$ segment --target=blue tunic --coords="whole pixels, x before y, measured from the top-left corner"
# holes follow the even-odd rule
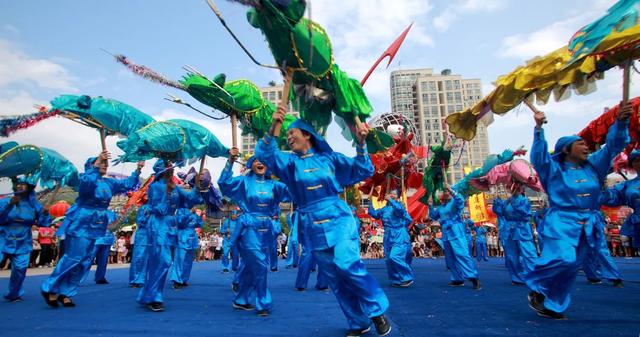
[[[549,197],[549,208],[545,215],[539,232],[545,242],[541,257],[536,260],[533,270],[527,274],[525,280],[529,288],[545,296],[544,304],[546,308],[558,312],[566,311],[570,303],[570,290],[577,274],[578,267],[590,249],[596,249],[601,246],[600,240],[604,240],[604,220],[599,210],[601,201],[601,189],[614,157],[629,143],[628,121],[616,121],[608,132],[605,146],[589,156],[586,162],[579,164],[562,161],[559,154],[550,156],[542,128],[536,128],[534,132],[534,141],[531,152],[531,161],[539,176],[542,184]]]
[[[631,237],[634,247],[640,248],[640,173],[636,178],[618,184],[612,188],[606,190],[603,204],[607,206],[614,207],[625,205],[633,209],[633,213],[628,216],[622,226],[620,234]]]

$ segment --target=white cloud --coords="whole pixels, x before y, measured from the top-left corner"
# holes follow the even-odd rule
[[[459,0],[454,2],[449,6],[445,8],[441,14],[434,18],[433,24],[436,29],[441,32],[447,31],[452,24],[459,19],[460,16],[467,14],[482,12],[492,12],[503,8],[506,3],[506,0]]]
[[[20,35],[20,31],[14,26],[9,24],[5,24],[3,27],[3,30],[9,33],[14,36],[18,36]]]
[[[35,84],[42,88],[63,90],[76,93],[77,89],[73,84],[74,79],[66,68],[50,60],[33,58],[19,50],[9,42],[5,40],[0,40],[0,86],[4,86],[16,83],[26,83]]]
[[[575,32],[585,25],[603,15],[611,5],[611,1],[595,0],[590,3],[585,3],[584,10],[566,19],[554,22],[546,26],[532,32],[512,35],[503,38],[502,45],[495,54],[500,57],[513,57],[522,59],[526,59],[551,52],[567,44]]]

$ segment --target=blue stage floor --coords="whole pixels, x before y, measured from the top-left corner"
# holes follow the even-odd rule
[[[26,294],[22,303],[0,303],[0,336],[293,336],[343,336],[346,329],[346,322],[332,293],[314,290],[310,281],[310,289],[301,293],[294,290],[293,285],[297,269],[285,269],[280,260],[280,272],[269,274],[269,283],[274,302],[274,309],[268,318],[257,317],[253,312],[236,311],[231,307],[232,295],[230,285],[232,274],[221,274],[219,261],[195,263],[189,288],[178,290],[165,287],[165,312],[153,313],[135,303],[136,290],[127,286],[128,269],[110,269],[107,274],[109,285],[95,285],[91,276],[74,299],[78,306],[74,308],[49,308],[39,295],[39,286],[45,276],[30,276],[25,281]],[[569,321],[554,321],[538,317],[527,305],[525,287],[511,286],[502,258],[479,264],[483,290],[473,291],[470,286],[451,288],[447,286],[448,276],[443,260],[415,260],[416,282],[408,289],[391,288],[387,281],[384,260],[367,261],[368,269],[381,283],[390,299],[391,305],[388,316],[393,323],[392,336],[638,336],[640,332],[640,259],[615,259],[626,278],[624,288],[618,290],[609,284],[588,285],[583,275],[579,276],[573,292],[573,302],[567,313]],[[9,280],[4,277],[0,282],[0,289],[4,291]],[[368,336],[376,336],[374,331]]]

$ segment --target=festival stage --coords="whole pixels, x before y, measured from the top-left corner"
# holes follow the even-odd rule
[[[0,315],[3,319],[0,336],[70,336],[343,336],[347,328],[346,322],[332,293],[313,289],[314,283],[310,282],[310,289],[300,293],[293,288],[297,269],[286,269],[280,259],[280,271],[269,275],[269,285],[274,302],[274,309],[268,318],[259,317],[252,312],[234,310],[231,305],[233,294],[230,288],[232,273],[222,274],[219,261],[195,263],[189,288],[173,290],[168,282],[164,292],[166,311],[154,314],[134,301],[138,290],[127,287],[128,269],[111,269],[107,271],[108,285],[94,285],[92,272],[74,300],[78,306],[74,308],[49,308],[42,299],[38,288],[46,276],[27,276],[23,303],[0,303]],[[445,269],[444,259],[415,259],[416,281],[412,287],[405,289],[391,288],[387,281],[384,260],[367,261],[368,270],[379,280],[390,299],[391,307],[387,314],[393,324],[392,336],[638,336],[640,332],[640,259],[615,259],[625,277],[624,289],[616,289],[609,282],[601,285],[588,285],[584,275],[579,275],[573,291],[573,302],[567,313],[569,321],[555,321],[539,317],[528,307],[526,297],[528,290],[521,286],[512,286],[501,258],[481,263],[479,268],[483,289],[479,291],[472,290],[470,284],[456,288],[447,287],[448,273]],[[0,278],[0,288],[4,293],[9,278]],[[310,279],[315,283],[315,272]],[[373,331],[366,336],[377,336]]]

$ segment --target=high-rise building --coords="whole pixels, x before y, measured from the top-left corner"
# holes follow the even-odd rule
[[[274,85],[276,84],[260,88],[263,97],[278,106],[282,98],[283,92],[283,85]],[[251,154],[255,151],[256,141],[253,136],[249,134],[250,135],[243,135],[241,138],[240,150],[242,153]],[[299,117],[299,112],[293,109],[292,103],[290,101],[288,109],[288,113],[294,115],[295,117]]]
[[[401,115],[413,121],[419,131],[419,144],[427,146],[441,143],[446,134],[447,126],[444,119],[450,114],[461,111],[472,106],[482,98],[481,83],[479,79],[463,79],[461,75],[453,75],[450,70],[444,70],[440,74],[434,73],[432,69],[397,70],[392,72],[390,78],[391,101],[392,113]],[[463,178],[465,167],[473,168],[480,167],[485,159],[489,154],[489,146],[487,128],[483,123],[479,123],[476,136],[472,141],[467,143],[459,140],[455,142],[454,149],[449,170],[449,182],[453,184]]]

